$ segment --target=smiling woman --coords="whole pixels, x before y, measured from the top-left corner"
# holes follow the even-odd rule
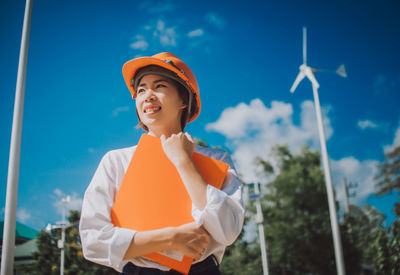
[[[172,257],[178,252],[194,259],[189,274],[220,274],[219,268],[226,246],[232,244],[241,232],[244,218],[244,210],[241,198],[241,185],[229,155],[222,150],[207,148],[195,145],[190,134],[182,132],[188,122],[192,122],[199,114],[201,106],[197,81],[189,67],[179,58],[169,53],[161,53],[153,56],[134,59],[126,63],[123,68],[124,79],[136,102],[136,109],[140,126],[150,135],[160,139],[163,151],[169,160],[175,167],[192,201],[192,214],[194,222],[175,227],[169,227],[147,231],[138,231],[114,226],[111,219],[111,210],[123,179],[137,146],[111,151],[104,156],[92,180],[85,193],[81,214],[80,231],[84,255],[87,259],[103,265],[109,266],[125,274],[181,274],[143,256],[155,252],[161,252],[165,255]],[[192,158],[194,152],[227,163],[229,167],[221,189],[208,184],[198,170]]]

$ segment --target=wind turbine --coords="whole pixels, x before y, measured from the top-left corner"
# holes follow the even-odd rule
[[[311,81],[312,85],[318,126],[323,164],[329,207],[331,225],[334,243],[336,266],[338,275],[345,275],[344,260],[339,228],[338,223],[333,190],[331,179],[330,170],[323,125],[318,93],[319,84],[314,76],[314,72],[323,70],[312,68],[307,65],[306,27],[303,27],[303,64],[299,67],[300,71],[293,84],[290,90],[292,94],[300,82],[306,77]],[[335,72],[343,77],[347,77],[344,66],[343,64]]]
[[[291,93],[293,93],[297,87],[299,83],[303,80],[305,76],[311,81],[312,85],[316,87],[317,90],[319,88],[319,84],[316,79],[314,75],[314,73],[318,71],[335,73],[345,78],[347,77],[347,75],[344,64],[341,64],[336,71],[314,68],[307,66],[307,40],[306,42],[307,31],[306,27],[303,27],[303,64],[299,67],[300,71],[293,84],[290,90]]]

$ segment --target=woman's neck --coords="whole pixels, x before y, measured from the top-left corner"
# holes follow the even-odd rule
[[[177,134],[183,131],[182,130],[180,127],[176,127],[178,128],[159,129],[161,128],[151,129],[150,128],[148,134],[152,136],[158,137],[159,138],[163,135],[164,135],[168,138],[169,137],[173,134]]]

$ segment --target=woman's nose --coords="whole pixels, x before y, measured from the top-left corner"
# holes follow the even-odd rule
[[[154,98],[156,98],[153,90],[152,89],[148,89],[146,92],[146,96],[145,101],[152,101],[156,99]]]

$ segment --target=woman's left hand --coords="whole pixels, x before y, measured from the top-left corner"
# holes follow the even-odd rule
[[[192,160],[192,155],[195,149],[195,145],[192,137],[188,133],[184,133],[180,132],[179,134],[173,134],[167,138],[163,134],[161,137],[161,143],[164,151],[167,156],[172,163],[177,167],[186,162]]]

